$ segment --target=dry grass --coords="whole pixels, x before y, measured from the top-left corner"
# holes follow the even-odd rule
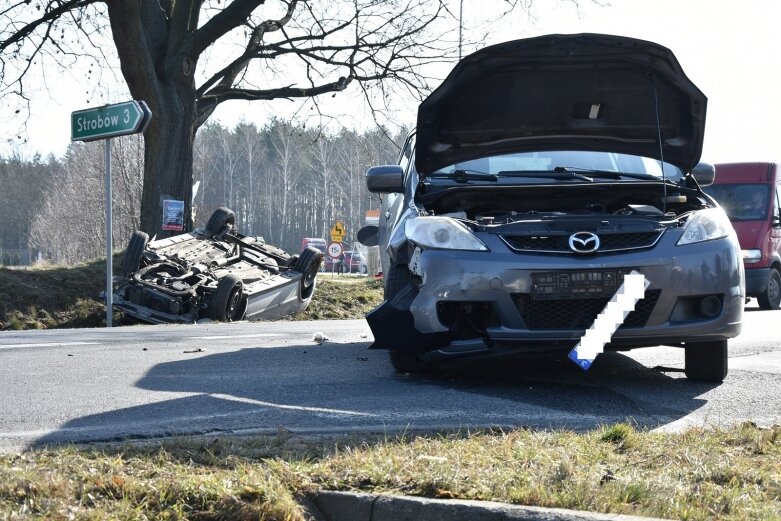
[[[394,493],[441,498],[462,498],[693,520],[781,519],[781,427],[763,430],[750,423],[728,430],[694,429],[679,435],[634,430],[630,425],[620,424],[585,433],[518,430],[510,432],[461,433],[391,439],[305,439],[282,435],[276,437],[203,441],[179,440],[157,447],[81,451],[69,448],[0,456],[0,520],[40,517],[48,519],[255,519],[294,520],[307,518],[297,499],[317,489]]]
[[[352,449],[314,465],[309,471],[313,480],[326,488],[346,489],[350,488],[436,497],[502,501],[520,504],[685,519],[781,519],[781,427],[765,430],[749,424],[727,431],[695,429],[683,434],[667,434],[635,431],[630,425],[619,424],[588,433],[517,431],[488,435],[432,439],[418,438],[409,443],[398,443]]]
[[[105,305],[99,295],[105,288],[105,262],[99,260],[71,267],[51,265],[28,268],[0,268],[0,330],[100,327],[105,325]],[[360,319],[382,301],[382,282],[366,277],[333,276],[321,274],[318,279],[318,285],[312,303],[306,312],[295,318],[300,320],[319,319]],[[122,254],[116,254],[114,260],[115,273],[121,264]],[[114,324],[121,324],[121,313],[115,312]]]
[[[367,313],[383,302],[383,280],[376,280],[372,277],[336,276],[325,274],[318,277],[317,287],[312,301],[306,311],[296,316],[295,320],[336,319],[353,319],[364,318]]]
[[[105,261],[94,261],[76,266],[68,267],[52,265],[27,268],[0,268],[0,329],[35,329],[89,327],[97,327],[105,325],[105,306],[98,294],[105,289]],[[118,254],[114,258],[114,267],[118,266],[122,256]]]

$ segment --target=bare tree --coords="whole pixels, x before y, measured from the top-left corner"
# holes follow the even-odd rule
[[[105,202],[103,189],[105,176],[102,164],[103,152],[102,147],[95,143],[71,145],[66,154],[62,168],[55,169],[44,199],[32,220],[30,234],[30,244],[42,252],[47,259],[60,263],[74,263],[98,257],[105,251]],[[112,160],[117,176],[113,193],[114,221],[114,249],[124,247],[139,219],[137,207],[127,203],[139,198],[141,191],[141,166],[138,161],[141,143],[137,137],[129,136],[114,140],[118,146],[112,147]]]
[[[141,209],[141,229],[161,234],[162,198],[185,200],[188,227],[191,223],[193,149],[196,132],[220,103],[232,100],[263,100],[309,98],[344,90],[357,83],[375,110],[393,88],[401,88],[407,96],[419,96],[430,89],[426,77],[420,74],[420,66],[449,58],[455,48],[437,21],[448,14],[444,0],[199,0],[37,0],[12,0],[0,9],[0,96],[19,98],[26,109],[30,100],[28,83],[39,78],[30,72],[39,61],[41,69],[58,64],[68,66],[81,57],[94,58],[95,75],[111,55],[101,44],[100,33],[110,26],[117,59],[132,97],[147,101],[154,115],[151,126],[145,131],[144,179]]]

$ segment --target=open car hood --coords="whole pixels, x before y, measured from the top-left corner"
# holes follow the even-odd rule
[[[671,50],[651,42],[623,37],[594,34],[550,35],[508,42],[484,48],[459,62],[444,81],[418,108],[415,168],[424,176],[446,166],[495,154],[549,150],[578,150],[615,152],[662,159],[688,172],[698,163],[702,150],[707,98],[686,76]],[[660,151],[659,134],[663,143]]]

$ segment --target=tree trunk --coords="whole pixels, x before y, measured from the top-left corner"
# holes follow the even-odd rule
[[[119,56],[122,73],[134,100],[145,100],[152,112],[151,124],[144,134],[144,182],[141,205],[141,229],[151,236],[167,237],[178,232],[162,231],[163,199],[185,201],[184,228],[189,231],[192,227],[192,167],[194,139],[196,128],[196,91],[193,77],[198,58],[185,55],[180,44],[188,35],[187,10],[179,9],[168,19],[158,2],[107,0],[112,35]]]
[[[161,85],[161,102],[150,104],[153,115],[151,125],[144,134],[145,145],[144,186],[141,207],[141,229],[151,236],[167,237],[180,232],[162,231],[163,209],[163,200],[169,199],[183,201],[185,209],[184,220],[185,231],[192,231],[192,177],[193,149],[195,133],[195,113],[194,92],[182,92],[190,90],[185,86],[174,87]]]

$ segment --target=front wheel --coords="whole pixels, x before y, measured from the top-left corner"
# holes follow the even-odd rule
[[[722,382],[727,375],[728,369],[728,353],[727,340],[714,341],[697,343],[686,343],[684,348],[685,350],[685,374],[689,380],[705,382]]]
[[[781,306],[781,275],[777,269],[771,269],[768,284],[764,292],[758,296],[758,303],[761,309],[768,310],[779,309]]]
[[[128,247],[123,258],[122,265],[122,272],[126,275],[130,275],[139,269],[149,238],[147,234],[141,231],[136,230],[132,234],[130,238]]]
[[[391,363],[395,371],[401,373],[417,373],[426,371],[432,368],[433,364],[422,359],[419,354],[415,353],[394,351],[390,351],[389,355]]]
[[[391,350],[389,354],[390,361],[395,371],[399,373],[418,373],[428,371],[434,366],[433,362],[423,360],[419,354],[414,352]],[[401,265],[391,264],[390,268],[384,281],[384,296],[385,300],[390,301],[400,292],[414,283],[414,277],[406,265]]]

